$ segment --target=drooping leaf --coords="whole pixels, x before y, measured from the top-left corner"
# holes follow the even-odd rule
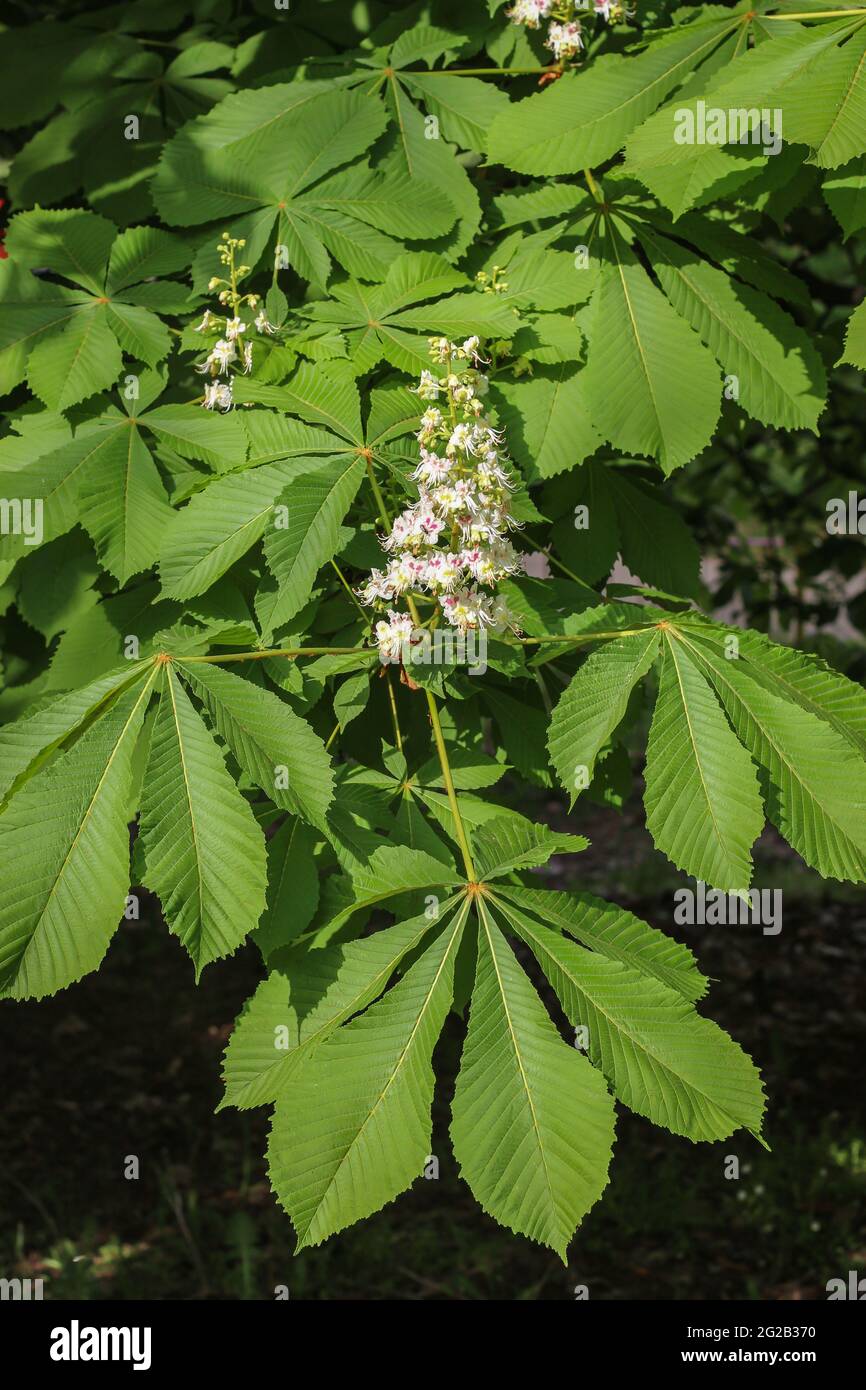
[[[469,1026],[453,1102],[452,1141],[461,1173],[481,1206],[501,1224],[555,1250],[565,1263],[567,1246],[578,1224],[607,1184],[614,1125],[613,1106],[602,1077],[583,1056],[562,1041],[490,913],[482,904],[476,976],[470,1008]]]
[[[141,808],[141,831],[147,868],[146,884],[159,895],[165,917],[193,960],[198,977],[206,964],[233,951],[256,926],[266,901],[266,862],[264,841],[250,809],[226,769],[223,756],[168,662],[152,737]]]

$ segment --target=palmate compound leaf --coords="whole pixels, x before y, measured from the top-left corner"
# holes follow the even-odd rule
[[[75,981],[99,965],[121,918],[130,881],[127,818],[135,747],[156,677],[154,668],[127,691],[65,751],[15,793],[0,819],[0,992],[8,998],[41,998]]]
[[[850,739],[810,707],[807,693],[794,699],[784,677],[776,681],[771,666],[740,659],[726,659],[723,641],[697,627],[682,626],[677,635],[689,654],[711,682],[737,736],[759,768],[759,777],[767,815],[800,856],[823,876],[855,882],[866,882],[866,763]],[[806,678],[806,692],[818,684]]]
[[[250,808],[226,768],[223,755],[185,691],[168,661],[153,730],[141,804],[141,829],[146,865],[146,885],[158,893],[167,922],[192,957],[198,977],[206,963],[232,952],[256,926],[266,902],[266,845]]]
[[[430,1151],[433,1086],[432,1053],[451,1005],[455,962],[468,910],[466,901],[394,987],[380,1001],[327,1037],[300,1065],[289,1090],[276,1107],[268,1151],[270,1179],[298,1234],[298,1249],[316,1245],[335,1232],[376,1211],[404,1191],[421,1173]]]
[[[213,724],[234,754],[243,770],[283,809],[296,812],[315,825],[322,827],[333,793],[333,776],[329,757],[321,740],[308,724],[274,693],[206,662],[186,663],[181,659],[177,665],[196,694],[203,700]]]
[[[614,1106],[600,1072],[559,1036],[538,996],[517,961],[482,896],[477,899],[480,920],[477,965],[466,1040],[452,1108],[451,1139],[462,1176],[485,1211],[506,1227],[554,1249],[563,1260],[574,1230],[606,1186],[614,1136]]]
[[[759,1073],[745,1053],[715,1023],[699,1015],[689,1000],[657,979],[649,978],[638,969],[590,951],[509,904],[501,908],[507,921],[532,950],[573,1024],[588,1028],[587,1050],[593,1063],[601,1069],[620,1101],[655,1123],[695,1141],[724,1139],[742,1126],[759,1137],[765,1100]],[[546,893],[527,891],[533,910],[544,918]]]
[[[750,873],[749,847],[760,831],[759,800],[765,804],[768,817],[808,864],[826,876],[860,882],[866,873],[866,702],[857,687],[813,658],[778,646],[759,634],[728,629],[692,613],[665,622],[666,663],[647,752],[646,790],[647,823],[657,845],[677,866],[715,886],[733,891],[747,886]],[[604,648],[582,666],[563,696],[551,722],[551,752],[561,783],[572,794],[573,746],[580,748],[580,719],[571,744],[570,711],[590,711],[594,684],[585,691],[586,674],[605,670]],[[619,646],[645,639],[638,634],[615,640]],[[618,721],[618,709],[611,703],[611,733]],[[682,797],[689,797],[690,814],[682,815]]]
[[[119,235],[113,222],[81,209],[36,209],[18,214],[11,222],[7,239],[9,258],[0,274],[0,299],[5,304],[4,325],[0,340],[0,385],[8,391],[26,376],[32,390],[51,410],[63,410],[118,382],[124,352],[152,366],[164,359],[172,347],[170,334],[158,316],[137,302],[142,288],[136,281],[185,268],[189,255],[184,245],[159,228],[130,228]],[[28,272],[45,266],[74,286],[45,285]]]
[[[593,425],[618,451],[655,456],[666,475],[695,457],[710,442],[721,411],[722,383],[718,367],[698,336],[654,284],[632,250],[612,226],[604,244],[605,258],[587,322],[587,363],[582,373],[588,412]]]
[[[287,1097],[299,1063],[309,1056],[323,1039],[380,995],[401,963],[436,927],[437,919],[425,914],[376,933],[362,940],[311,950],[296,949],[285,952],[278,967],[263,980],[239,1018],[225,1054],[223,1076],[226,1088],[222,1106],[235,1106],[242,1109],[275,1102]],[[455,903],[443,903],[442,916]]]
[[[755,769],[749,754],[736,737],[708,681],[683,646],[666,631],[659,691],[647,745],[644,795],[648,829],[656,846],[681,870],[719,889],[734,891],[747,888],[752,878],[751,847],[763,828],[764,812]]]
[[[364,373],[383,360],[416,376],[430,367],[428,336],[435,333],[461,339],[475,333],[488,337],[511,335],[516,318],[510,308],[474,291],[467,276],[457,273],[444,257],[429,252],[409,253],[395,257],[381,286],[346,279],[332,286],[330,300],[314,302],[305,311],[313,322],[330,324],[344,335],[356,374]]]
[[[186,227],[218,219],[232,223],[236,234],[245,238],[247,261],[254,266],[270,243],[283,248],[282,257],[303,279],[322,286],[329,280],[332,256],[352,274],[372,280],[384,275],[399,245],[384,230],[418,241],[448,230],[454,220],[454,210],[429,184],[388,177],[359,163],[388,124],[383,104],[363,93],[333,87],[329,82],[306,81],[235,93],[218,104],[209,114],[188,124],[165,147],[153,185],[154,200],[165,221]],[[202,286],[219,270],[215,250],[205,245],[195,264],[195,283]]]

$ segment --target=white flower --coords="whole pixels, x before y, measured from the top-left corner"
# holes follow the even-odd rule
[[[580,23],[575,21],[561,24],[556,22],[551,22],[548,29],[548,35],[544,45],[551,50],[559,63],[575,56],[584,47]]]
[[[212,321],[214,317],[210,310],[205,310],[201,322],[195,327],[193,331],[200,333],[206,332],[210,330]]]
[[[440,410],[434,406],[425,411],[421,417],[419,430],[416,437],[421,445],[431,443],[443,426],[443,418]]]
[[[522,24],[534,29],[539,27],[540,21],[548,15],[553,7],[553,0],[515,0],[513,7],[506,11],[506,15],[516,24]]]
[[[435,400],[439,397],[440,387],[439,382],[429,370],[422,370],[418,387],[413,388],[422,400]]]
[[[218,408],[225,412],[231,409],[233,405],[232,387],[231,382],[220,382],[214,381],[207,384],[203,404],[204,408],[211,409]]]
[[[452,432],[447,445],[447,453],[451,454],[461,451],[467,453],[472,452],[473,435],[469,425],[461,423],[456,426]]]
[[[411,476],[413,480],[418,481],[426,485],[440,483],[447,477],[452,467],[452,459],[440,457],[421,448],[421,462]]]
[[[245,332],[247,327],[238,317],[226,320],[226,338],[232,341]]]
[[[447,338],[441,337],[433,337],[428,340],[429,344],[430,354],[434,361],[443,364],[449,361],[453,351],[453,347]]]
[[[396,662],[400,661],[403,644],[412,640],[414,628],[411,617],[389,610],[388,622],[380,621],[375,625],[375,636],[379,647],[380,659],[384,662]]]
[[[229,365],[236,355],[234,343],[220,338],[214,345],[205,361],[197,365],[196,370],[202,373],[208,372],[212,375],[225,374],[228,370]]]
[[[259,333],[270,336],[274,335],[276,331],[275,326],[271,324],[264,309],[259,312],[254,321],[255,326]]]
[[[380,570],[373,568],[370,578],[365,586],[358,592],[363,603],[370,604],[378,599],[387,600],[393,599],[395,595],[393,584],[388,576]]]
[[[243,345],[243,370],[245,374],[249,374],[252,370],[253,356],[253,348],[251,343],[248,342]]]

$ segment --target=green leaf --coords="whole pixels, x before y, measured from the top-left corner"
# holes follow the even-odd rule
[[[455,959],[467,911],[465,906],[384,998],[323,1041],[299,1069],[289,1093],[275,1111],[268,1152],[271,1181],[298,1234],[298,1250],[315,1245],[346,1226],[384,1207],[420,1176],[430,1151],[434,1078],[431,1062],[433,1049],[451,1005]]]
[[[764,815],[755,769],[749,756],[729,726],[712,689],[679,640],[668,639],[666,644],[658,697],[647,746],[645,789],[647,827],[656,845],[677,867],[716,888],[733,891],[747,889],[752,878],[751,846],[763,829]]]
[[[313,853],[317,836],[299,817],[289,816],[267,842],[268,879],[266,911],[252,937],[267,962],[281,949],[303,933],[315,914],[320,895],[318,865]]]
[[[697,970],[694,957],[689,949],[625,910],[587,893],[554,892],[498,885],[497,893],[542,919],[547,925],[576,938],[582,945],[610,960],[657,979],[689,1001],[699,999],[706,993],[707,981]]]
[[[655,287],[629,247],[614,233],[609,241],[612,259],[603,266],[588,328],[589,345],[584,376],[587,403],[593,423],[615,448],[625,453],[648,454],[657,458],[666,474],[692,459],[710,442],[721,410],[721,382],[718,369],[699,339]]]
[[[712,682],[736,733],[761,769],[760,775],[767,815],[802,858],[823,876],[856,882],[866,882],[866,766],[862,759],[853,758],[851,745],[835,728],[800,705],[770,692],[739,660],[728,660],[701,639],[682,632],[680,637]]]
[[[282,808],[299,814],[313,824],[321,827],[333,795],[333,777],[330,760],[322,742],[306,722],[274,693],[206,662],[190,663],[179,662],[184,677],[203,700],[216,729],[231,749],[244,771]]]
[[[560,698],[551,718],[548,739],[550,758],[562,786],[569,794],[572,806],[580,791],[589,786],[598,755],[624,717],[632,689],[649,670],[659,653],[660,635],[658,628],[650,628],[635,635],[612,640],[590,655],[581,666]]]
[[[263,534],[275,501],[291,477],[299,471],[295,461],[275,463],[217,479],[176,512],[164,533],[160,564],[163,594],[180,599],[188,599],[209,589]]]
[[[655,1123],[698,1142],[725,1139],[741,1126],[759,1136],[765,1099],[759,1073],[744,1052],[715,1023],[698,1015],[692,1004],[666,986],[618,962],[610,961],[572,942],[507,906],[504,911],[511,925],[533,951],[572,1023],[588,1028],[588,1051],[593,1063],[600,1068],[620,1100]]]
[[[331,918],[319,933],[317,940],[321,943],[329,939],[357,912],[370,908],[402,894],[425,889],[455,887],[464,881],[454,868],[424,851],[402,846],[380,844],[368,857],[353,868],[351,875],[352,901]],[[437,911],[441,912],[445,907],[437,901]]]
[[[293,479],[277,499],[272,525],[268,527],[265,538],[265,557],[279,588],[273,595],[266,591],[257,599],[257,611],[266,637],[297,614],[309,598],[316,575],[323,564],[332,558],[339,545],[341,524],[357,492],[364,474],[364,460],[360,456],[327,461]]]
[[[104,306],[98,306],[86,312],[79,312],[58,334],[38,340],[29,357],[28,377],[31,388],[51,410],[64,410],[101,390],[107,389],[118,381],[122,370],[122,355],[107,322]]]
[[[205,964],[234,951],[257,924],[266,901],[266,846],[251,811],[225,767],[223,756],[182,687],[169,662],[153,732],[141,808],[141,831],[147,868],[146,885],[158,893],[166,920],[193,959],[198,979]]]
[[[701,635],[713,641],[717,648],[729,642],[731,636],[735,636],[740,656],[748,661],[750,674],[769,683],[775,693],[802,705],[804,709],[831,723],[837,731],[851,743],[860,757],[866,756],[866,692],[862,686],[833,670],[821,658],[774,643],[763,633],[744,629],[720,630],[714,623],[712,632],[702,627]]]
[[[866,155],[860,155],[841,168],[825,177],[822,186],[822,193],[830,209],[847,238],[866,227]]]
[[[472,837],[473,855],[482,880],[486,880],[503,876],[517,869],[533,868],[546,864],[554,854],[578,852],[589,845],[585,837],[563,832],[552,832],[547,826],[512,817],[494,818],[481,827]]]
[[[36,209],[18,214],[10,224],[7,239],[9,251],[17,263],[30,269],[47,266],[63,277],[83,286],[97,296],[104,294],[105,271],[118,230],[112,222],[91,212],[78,209]]]
[[[4,306],[0,321],[0,391],[7,394],[26,377],[29,354],[36,343],[69,324],[79,311],[83,294],[61,285],[45,283],[8,258],[0,262],[0,302]]]
[[[438,118],[444,138],[465,149],[484,151],[487,131],[494,119],[511,108],[507,94],[488,82],[470,77],[449,76],[438,72],[434,75],[414,73],[401,73],[401,79],[410,92],[422,99],[428,112]]]
[[[68,751],[30,780],[11,801],[0,820],[0,989],[9,998],[41,998],[77,980],[99,965],[121,918],[129,885],[129,841],[126,818],[132,775],[132,757],[153,684],[153,674],[122,696],[106,715],[96,721]]]
[[[467,1036],[453,1102],[451,1136],[461,1173],[484,1210],[507,1228],[555,1249],[564,1263],[572,1233],[606,1186],[614,1133],[614,1108],[601,1075],[579,1053],[561,1040],[534,990],[482,902],[477,965]]]
[[[0,729],[0,797],[5,798],[18,779],[25,773],[32,774],[63,741],[125,685],[137,679],[141,672],[141,666],[126,667],[99,678],[81,689],[55,697],[44,707]]]
[[[562,76],[551,88],[515,104],[495,120],[489,132],[487,151],[491,162],[534,175],[569,174],[604,163],[622,147],[627,136],[734,30],[738,21],[733,17],[684,25],[654,41],[640,56],[613,54],[597,56],[586,71]]]
[[[223,415],[215,414],[191,404],[157,406],[140,417],[140,423],[155,434],[161,442],[168,445],[183,457],[199,460],[221,471],[242,466],[246,457],[247,441],[244,423],[238,414]]]
[[[239,402],[251,401],[299,416],[303,419],[331,431],[342,440],[358,445],[363,443],[359,395],[356,386],[343,378],[330,377],[322,369],[302,363],[287,384],[280,386],[273,386],[242,378],[236,378],[236,398]]]
[[[158,472],[135,424],[113,430],[89,464],[79,487],[78,498],[82,521],[94,541],[100,561],[123,585],[132,576],[152,566],[157,558],[163,534],[173,514]]]
[[[846,326],[845,349],[841,361],[857,367],[866,372],[866,300],[858,306],[850,317]]]
[[[558,366],[540,368],[531,378],[512,382],[498,381],[493,393],[512,453],[529,481],[552,477],[580,463],[597,449],[602,441],[595,423],[593,402],[588,395],[586,374],[568,363]]]
[[[362,1010],[382,993],[404,959],[433,930],[434,922],[423,916],[381,931],[361,941],[314,950],[284,952],[280,965],[262,981],[238,1020],[225,1054],[223,1076],[226,1090],[222,1105],[244,1109],[280,1101],[289,1096],[298,1064],[308,1057],[320,1042],[343,1023]]]
[[[789,429],[808,428],[814,432],[826,398],[826,381],[822,361],[807,335],[768,296],[735,280],[670,240],[641,228],[638,235],[652,254],[654,270],[674,308],[690,323],[727,373],[736,379],[736,398],[745,410],[763,423]]]

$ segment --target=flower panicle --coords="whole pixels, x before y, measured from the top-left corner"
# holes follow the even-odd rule
[[[519,526],[510,509],[515,480],[503,451],[503,436],[486,417],[484,405],[488,382],[479,368],[484,363],[477,335],[458,344],[440,336],[429,340],[429,354],[436,370],[424,369],[414,390],[425,405],[416,435],[420,448],[420,461],[411,476],[418,489],[418,499],[395,519],[388,534],[380,539],[388,560],[383,569],[375,568],[358,595],[366,605],[388,606],[388,618],[376,624],[375,634],[383,659],[391,660],[412,629],[411,617],[392,606],[405,596],[433,598],[437,616],[464,635],[471,630],[517,631],[517,623],[496,587],[505,578],[523,571],[522,559],[508,535]]]
[[[212,345],[205,359],[196,365],[196,371],[211,378],[206,384],[202,403],[205,409],[231,410],[233,406],[233,374],[239,371],[250,375],[253,365],[253,344],[246,335],[251,331],[245,318],[251,318],[256,331],[263,336],[273,336],[277,330],[269,321],[260,296],[254,293],[242,293],[239,288],[240,282],[251,271],[249,266],[237,263],[237,253],[245,247],[245,239],[232,237],[225,231],[219,243],[219,257],[228,277],[212,276],[208,284],[209,291],[218,290],[219,313],[206,309],[194,331],[203,334],[217,333],[221,334]]]

